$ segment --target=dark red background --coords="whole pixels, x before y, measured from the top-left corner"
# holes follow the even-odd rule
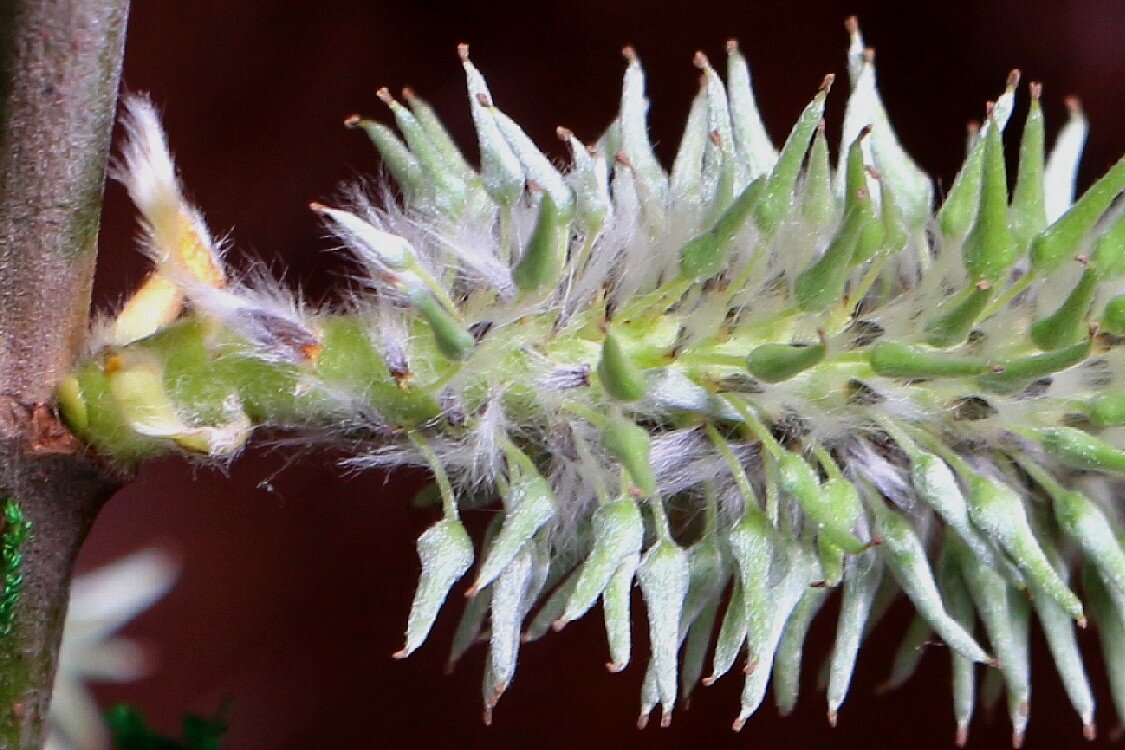
[[[697,79],[690,55],[699,47],[721,60],[723,40],[737,35],[750,60],[768,128],[779,141],[826,71],[844,71],[844,16],[859,12],[868,42],[877,47],[881,88],[904,144],[920,163],[948,184],[962,154],[965,121],[979,117],[1012,66],[1045,83],[1045,106],[1052,132],[1063,117],[1062,96],[1082,97],[1093,125],[1081,178],[1086,185],[1119,157],[1124,140],[1125,6],[1120,0],[897,3],[666,1],[485,2],[237,0],[135,1],[124,70],[127,88],[149,91],[165,111],[167,128],[187,184],[217,233],[230,231],[238,253],[267,258],[318,298],[329,296],[340,268],[306,203],[329,196],[341,181],[377,170],[377,158],[362,136],[340,126],[355,111],[387,119],[374,88],[410,85],[434,103],[471,154],[475,145],[454,44],[468,40],[497,100],[535,139],[561,157],[553,128],[563,122],[587,140],[596,136],[616,111],[623,43],[635,44],[650,75],[652,130],[661,156],[670,160]],[[525,649],[517,679],[489,729],[480,725],[479,651],[451,678],[440,673],[455,616],[444,614],[430,644],[408,662],[393,662],[416,577],[413,538],[433,519],[405,505],[417,477],[341,476],[330,457],[250,454],[225,475],[176,460],[155,461],[105,509],[82,557],[85,569],[147,544],[164,544],[180,552],[184,571],[177,589],[127,630],[160,650],[160,667],[149,680],[98,690],[104,702],[127,698],[170,730],[184,711],[208,712],[229,696],[235,703],[230,748],[509,747],[878,747],[947,748],[951,743],[947,656],[939,647],[926,657],[918,680],[892,696],[874,697],[906,620],[899,610],[863,651],[852,695],[832,731],[810,679],[795,717],[782,721],[768,704],[739,736],[729,732],[740,686],[734,677],[703,691],[670,730],[634,730],[640,668],[616,676],[604,672],[605,649],[598,616]],[[119,186],[109,187],[96,299],[103,304],[128,292],[146,270],[134,248],[135,218]],[[1040,645],[1028,748],[1088,747]],[[972,747],[1005,747],[1010,729],[1003,716],[974,724]],[[1104,737],[1111,725],[1104,671],[1095,665]],[[826,652],[832,623],[821,617],[809,672]],[[831,96],[829,117],[839,128],[845,85]]]

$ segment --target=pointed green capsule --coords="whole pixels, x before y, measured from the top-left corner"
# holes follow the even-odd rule
[[[1003,279],[1018,257],[1019,253],[1008,228],[1007,213],[1008,202],[1006,174],[1002,141],[999,127],[994,122],[986,127],[984,138],[985,144],[982,168],[982,180],[979,206],[974,223],[962,247],[963,262],[971,280],[975,282],[985,281],[993,284]]]
[[[1115,296],[1107,303],[1103,312],[1101,324],[1101,329],[1111,334],[1119,336],[1125,336],[1125,294]]]
[[[680,270],[682,278],[700,281],[710,278],[724,269],[729,259],[730,247],[734,239],[744,227],[751,211],[758,202],[766,187],[766,180],[762,178],[753,182],[742,191],[718,218],[711,229],[694,237],[680,251]]]
[[[410,303],[420,314],[432,330],[438,349],[442,355],[451,360],[462,360],[468,357],[475,345],[475,341],[471,333],[461,325],[429,290],[422,286],[409,288],[407,295]]]
[[[868,220],[866,213],[853,207],[845,216],[837,232],[820,258],[798,276],[794,284],[794,294],[798,307],[804,311],[822,311],[842,301],[849,268],[862,231]],[[857,201],[864,205],[870,200],[866,195]]]
[[[864,162],[863,141],[870,132],[870,127],[864,127],[849,147],[846,162],[844,209],[846,215],[852,211],[858,211],[861,215],[861,228],[850,261],[851,265],[856,265],[870,259],[881,247],[885,238],[885,228],[875,215],[870,197],[869,175]]]
[[[669,181],[669,192],[670,202],[673,206],[679,202],[686,202],[697,208],[702,198],[702,166],[704,151],[709,137],[708,116],[708,103],[705,91],[702,87],[692,102],[685,127],[675,156]]]
[[[845,559],[845,552],[826,537],[822,535],[817,537],[817,550],[823,578],[823,583],[826,588],[835,588],[843,578],[843,571]]]
[[[770,343],[759,345],[747,356],[747,369],[758,379],[773,383],[787,380],[817,364],[825,357],[826,345],[823,337],[817,344],[784,344]]]
[[[754,508],[748,508],[738,523],[730,529],[727,536],[730,549],[737,566],[744,611],[749,657],[752,661],[764,658],[765,654],[761,652],[767,633],[770,606],[769,595],[769,573],[774,551],[774,531],[765,515]]]
[[[1096,242],[1091,257],[1092,266],[1096,271],[1099,280],[1108,280],[1115,279],[1125,276],[1125,214],[1124,212]]]
[[[688,591],[682,611],[680,630],[681,641],[686,637],[689,627],[709,603],[719,597],[729,578],[730,572],[724,561],[722,552],[716,542],[716,533],[711,531],[687,549],[689,564],[689,580]]]
[[[975,376],[988,371],[988,365],[980,359],[953,355],[927,347],[899,342],[882,341],[875,344],[870,350],[869,359],[872,368],[877,374],[887,377],[910,379],[920,379]]]
[[[658,542],[645,553],[637,573],[638,580],[648,612],[649,634],[652,661],[664,716],[668,718],[675,704],[677,693],[677,654],[679,643],[679,625],[689,579],[689,567],[686,552],[669,539]]]
[[[385,167],[403,192],[404,196],[408,202],[413,201],[421,187],[424,177],[424,172],[420,163],[390,127],[373,121],[353,116],[344,122],[348,128],[361,127],[378,152]]]
[[[783,715],[789,715],[797,703],[799,692],[803,651],[807,635],[813,619],[828,595],[824,588],[806,588],[802,594],[797,606],[786,624],[775,659],[774,686],[778,711]]]
[[[855,569],[845,578],[835,641],[829,659],[827,697],[829,721],[834,724],[838,710],[845,700],[854,671],[860,643],[882,576],[882,565],[871,550],[854,558]]]
[[[525,629],[521,639],[525,642],[537,641],[545,635],[552,629],[552,625],[561,619],[568,604],[578,584],[579,577],[576,573],[568,576],[557,586],[540,608],[529,625]]]
[[[778,461],[778,481],[782,491],[797,501],[801,508],[817,525],[819,533],[823,534],[833,543],[852,554],[859,554],[867,546],[851,533],[862,516],[862,506],[855,488],[849,481],[841,478],[831,479],[821,485],[813,468],[800,456],[791,452],[783,452]]]
[[[1044,120],[1040,104],[1041,84],[1032,82],[1029,87],[1031,99],[1020,143],[1018,173],[1008,214],[1008,219],[1013,241],[1020,252],[1025,251],[1031,239],[1046,227],[1045,197],[1044,189],[1045,148]]]
[[[978,377],[978,381],[983,388],[999,393],[1011,393],[1019,390],[1034,380],[1052,375],[1081,363],[1088,358],[1092,345],[1092,337],[1085,341],[1055,350],[1013,359],[1001,360],[991,363],[995,371]]]
[[[949,614],[962,628],[971,633],[975,622],[975,614],[969,590],[960,572],[958,560],[947,545],[943,548],[938,564],[938,580],[944,603]],[[975,685],[974,662],[952,651],[952,687],[953,711],[956,724],[956,744],[960,747],[965,745],[968,738],[968,729],[972,716],[975,703]]]
[[[435,194],[436,204],[441,211],[456,213],[463,207],[467,191],[467,187],[463,178],[450,168],[439,148],[434,142],[413,113],[395,99],[385,87],[376,92],[378,97],[390,108],[411,152],[419,162]]]
[[[522,255],[512,274],[512,278],[517,288],[523,291],[531,291],[554,285],[560,276],[566,257],[569,234],[568,220],[549,194],[544,193],[540,201],[536,223]]]
[[[447,165],[464,178],[475,179],[475,171],[468,162],[431,105],[416,95],[412,89],[406,87],[402,93],[407,105],[417,121]]]
[[[827,94],[834,80],[834,75],[829,74],[824,79],[817,94],[804,110],[787,138],[770,175],[761,200],[754,211],[758,225],[766,231],[772,231],[788,213],[794,196],[794,187],[811,140],[823,115]]]
[[[468,649],[478,641],[483,625],[491,604],[492,588],[487,587],[468,600],[454,633],[446,666],[447,673],[451,673],[456,664]],[[497,513],[486,528],[481,549],[487,549],[491,547],[502,525],[503,517]]]
[[[968,335],[972,327],[983,312],[992,295],[992,286],[986,282],[975,283],[964,298],[951,300],[943,305],[936,316],[926,321],[923,331],[926,343],[936,347],[947,347],[962,343]]]
[[[1077,428],[1062,426],[1039,430],[1038,438],[1048,452],[1070,465],[1082,468],[1115,473],[1125,473],[1125,452],[1104,441]]]
[[[1030,328],[1030,334],[1033,341],[1043,350],[1056,350],[1073,344],[1082,339],[1088,328],[1085,318],[1091,307],[1096,291],[1098,276],[1094,268],[1087,267],[1074,288],[1055,312],[1034,322]]]
[[[884,232],[884,240],[883,245],[888,253],[894,253],[903,249],[909,239],[905,223],[905,217],[898,205],[898,201],[892,190],[889,180],[885,178],[881,182],[881,197],[882,205],[880,218]]]
[[[496,579],[491,603],[489,647],[489,661],[492,678],[492,694],[486,701],[486,706],[494,704],[510,683],[515,671],[520,642],[520,628],[522,617],[522,605],[532,577],[533,557],[529,544],[524,544]]]
[[[802,200],[802,214],[807,222],[818,229],[828,224],[834,215],[835,201],[832,193],[830,160],[823,119],[818,125],[809,154],[807,167],[804,178],[804,194]]]
[[[514,483],[511,487],[507,504],[510,509],[486,556],[475,581],[467,595],[474,595],[497,578],[511,562],[524,544],[542,527],[555,516],[555,504],[553,495],[546,480],[541,475]]]
[[[409,615],[404,648],[394,654],[395,658],[404,658],[414,652],[426,639],[451,588],[467,571],[472,564],[474,557],[472,541],[464,527],[457,518],[445,518],[429,528],[418,538],[416,547],[423,568]]]
[[[463,44],[458,47],[465,72],[473,122],[478,134],[481,168],[480,172],[484,187],[494,202],[501,206],[511,206],[518,200],[524,189],[524,170],[519,160],[501,133],[489,109],[493,99],[484,78],[468,57],[468,46]]]
[[[1018,494],[1005,484],[975,474],[965,478],[968,486],[967,498],[971,520],[989,538],[1006,552],[1026,576],[1029,584],[1042,590],[1054,599],[1075,620],[1083,620],[1082,604],[1065,584],[1048,561],[1029,524],[1025,508]]]
[[[645,396],[648,387],[642,372],[631,360],[616,335],[610,330],[606,330],[597,371],[602,387],[612,398],[627,402],[637,400]]]
[[[1071,207],[1044,231],[1033,239],[1030,251],[1032,272],[1043,274],[1050,273],[1077,254],[1082,242],[1125,188],[1125,158],[1122,158]]]
[[[891,672],[887,680],[879,688],[879,692],[894,690],[905,684],[915,673],[933,633],[929,623],[922,617],[916,614],[912,619],[895,654],[892,664]],[[963,629],[968,632],[964,627],[957,623]]]
[[[1096,623],[1102,650],[1105,667],[1109,678],[1110,690],[1114,703],[1119,723],[1125,714],[1125,619],[1115,606],[1104,583],[1092,565],[1083,565],[1082,576],[1083,590]]]
[[[555,626],[557,628],[582,616],[605,590],[614,573],[629,555],[638,554],[641,549],[644,529],[640,512],[635,501],[629,497],[622,497],[598,508],[593,515],[594,545],[576,577],[576,583],[564,611]]]
[[[749,178],[754,179],[768,173],[773,169],[778,157],[760,115],[753,91],[750,72],[745,58],[740,51],[736,40],[730,39],[727,43],[728,60],[727,79],[728,96],[735,148],[739,158],[746,166]]]
[[[686,702],[690,697],[695,687],[700,681],[704,667],[706,654],[710,645],[718,615],[720,597],[716,596],[707,602],[699,614],[692,622],[687,632],[683,652],[680,682],[681,701]]]
[[[956,241],[964,237],[972,225],[977,211],[980,198],[985,145],[985,141],[982,136],[973,143],[945,198],[938,213],[939,222],[942,236],[948,241]]]
[[[648,133],[646,118],[648,103],[645,97],[645,74],[632,47],[627,47],[622,51],[628,62],[623,79],[620,115],[622,136],[622,149],[633,166],[637,177],[641,180],[657,202],[663,202],[667,189],[667,178],[652,148]]]
[[[703,679],[704,685],[709,685],[728,672],[733,665],[745,643],[748,629],[748,621],[746,617],[746,602],[741,581],[738,575],[734,580],[729,601],[722,620],[713,653],[711,675]]]
[[[1046,215],[1048,224],[1053,222],[1065,213],[1074,203],[1078,170],[1081,156],[1089,130],[1088,122],[1082,110],[1080,101],[1075,97],[1068,97],[1063,100],[1069,112],[1069,118],[1058,133],[1053,147],[1047,159],[1044,176]]]
[[[626,557],[611,578],[603,594],[603,613],[611,661],[606,666],[612,672],[619,672],[629,664],[631,656],[631,620],[630,611],[631,591],[634,579],[640,560],[640,554],[634,554]]]
[[[1098,506],[1081,493],[1073,491],[1063,491],[1053,495],[1054,516],[1060,528],[1071,539],[1079,545],[1089,564],[1094,565],[1112,590],[1125,602],[1125,553],[1108,519]]]
[[[627,471],[634,485],[646,496],[654,494],[657,488],[656,478],[650,461],[651,439],[647,431],[628,419],[617,417],[609,419],[602,434],[602,445],[610,455],[620,461]]]
[[[946,612],[927,560],[924,547],[907,520],[903,516],[873,502],[876,530],[883,540],[878,549],[885,563],[914,605],[917,612],[952,649],[975,662],[981,663],[989,661],[989,657],[968,632]]]

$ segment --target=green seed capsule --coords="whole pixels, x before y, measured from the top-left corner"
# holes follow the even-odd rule
[[[775,165],[778,155],[763,124],[753,92],[749,68],[734,39],[727,42],[728,62],[728,97],[735,148],[739,158],[746,165],[749,178],[754,179],[769,172]]]
[[[1125,716],[1125,618],[1115,606],[1102,580],[1092,565],[1084,565],[1082,573],[1083,590],[1096,622],[1106,670],[1108,674],[1111,692],[1119,721],[1121,716]]]
[[[1018,251],[1009,231],[1007,220],[1007,187],[1003,148],[999,127],[994,123],[986,127],[984,138],[985,144],[980,202],[975,221],[962,247],[963,260],[971,281],[996,283],[1005,276],[1018,257]]]
[[[1094,298],[1098,279],[1096,271],[1091,267],[1086,268],[1077,284],[1059,308],[1053,314],[1035,321],[1030,328],[1031,339],[1042,349],[1053,350],[1077,343],[1088,329],[1085,319]]]
[[[1031,99],[1020,143],[1018,173],[1008,214],[1008,220],[1013,240],[1018,250],[1025,250],[1032,238],[1046,227],[1044,187],[1045,147],[1044,120],[1039,100],[1041,89],[1040,84],[1032,83],[1030,87]]]
[[[782,491],[795,499],[804,511],[817,525],[820,533],[825,535],[833,543],[852,554],[857,554],[865,549],[866,545],[855,537],[852,532],[862,515],[862,506],[855,487],[845,479],[830,479],[821,486],[812,467],[797,454],[786,452],[778,458],[778,480]]]
[[[728,533],[728,540],[732,555],[737,565],[747,630],[747,642],[751,660],[763,658],[762,648],[766,638],[770,608],[769,595],[769,572],[774,550],[774,531],[765,515],[756,509],[750,508],[743,515],[742,519]]]
[[[853,209],[845,215],[843,222],[822,256],[798,276],[794,285],[794,294],[798,307],[804,311],[822,311],[842,300],[849,267],[863,228],[868,220],[866,212]],[[867,203],[869,199],[865,195],[858,203]]]
[[[460,212],[464,205],[467,192],[465,180],[449,167],[441,151],[411,111],[393,98],[387,89],[383,88],[376,93],[389,107],[412,152],[425,172],[426,179],[434,193],[434,201],[439,210],[452,214]]]
[[[1092,345],[1092,338],[1083,342],[1052,351],[1020,358],[995,361],[992,366],[998,371],[980,376],[977,380],[983,388],[1000,393],[1009,393],[1017,391],[1033,380],[1051,375],[1079,364],[1087,359]]]
[[[865,625],[871,610],[882,576],[882,566],[872,550],[855,558],[855,568],[850,576],[845,579],[835,642],[829,660],[827,698],[830,723],[835,723],[836,714],[846,697],[854,670],[857,656]]]
[[[952,242],[965,236],[972,224],[977,211],[980,198],[985,145],[984,138],[978,138],[969,151],[939,211],[939,220],[942,236]]]
[[[824,132],[823,120],[818,126],[810,151],[804,181],[804,193],[802,201],[802,215],[811,226],[818,229],[828,224],[833,217],[835,210],[835,200],[832,194],[830,160],[827,141]]]
[[[1030,250],[1031,268],[1033,272],[1044,274],[1052,272],[1077,253],[1081,243],[1117,197],[1125,188],[1125,157],[1119,161],[1080,198],[1072,207],[1032,241]]]
[[[871,349],[869,356],[871,367],[877,374],[887,377],[913,379],[922,379],[948,377],[962,377],[982,374],[988,370],[987,364],[975,358],[952,356],[944,352],[936,351],[926,347],[898,342],[884,341],[876,343]]]
[[[403,192],[404,196],[408,202],[412,202],[423,185],[424,171],[420,163],[390,127],[373,121],[354,117],[345,122],[348,127],[361,127],[379,153],[385,167]]]
[[[579,574],[571,572],[555,589],[547,599],[526,628],[522,636],[523,642],[530,642],[539,640],[551,630],[551,626],[562,618],[568,603],[573,595],[579,580]]]
[[[717,219],[711,229],[693,238],[680,251],[680,271],[683,278],[699,281],[712,277],[724,269],[728,261],[732,242],[745,225],[750,213],[761,197],[767,183],[763,178],[754,181],[741,192]]]
[[[802,658],[806,637],[812,621],[827,596],[826,590],[822,588],[806,588],[802,594],[797,606],[786,624],[775,659],[774,681],[776,700],[779,712],[784,716],[791,713],[796,704],[799,694]]]
[[[647,391],[647,384],[641,371],[630,359],[617,337],[611,330],[606,330],[597,370],[598,376],[603,388],[612,397],[621,401],[634,401],[643,397]]]
[[[817,541],[817,551],[823,577],[823,583],[826,588],[834,588],[842,581],[845,556],[844,550],[834,544],[825,536],[818,536]]]
[[[1078,429],[1064,426],[1039,430],[1039,439],[1047,451],[1072,466],[1108,472],[1125,473],[1125,452],[1090,434]]]
[[[518,158],[503,136],[490,110],[492,97],[484,77],[468,58],[468,49],[466,45],[460,45],[459,50],[465,71],[472,117],[478,136],[481,167],[480,172],[484,187],[495,203],[505,207],[511,206],[518,200],[524,189],[524,169]]]
[[[685,638],[690,626],[710,602],[719,597],[730,576],[730,571],[716,542],[716,533],[711,531],[687,549],[689,564],[689,580],[688,591],[683,608],[679,631],[681,640]]]
[[[868,174],[864,162],[862,141],[870,133],[870,128],[864,128],[849,147],[846,164],[844,207],[845,215],[854,210],[861,214],[861,228],[850,261],[850,265],[856,265],[870,259],[882,246],[885,235],[885,230],[882,224],[876,217],[869,196]]]
[[[455,665],[469,648],[477,642],[490,607],[493,588],[487,587],[468,600],[454,634],[446,666],[447,673],[451,673]],[[503,524],[503,516],[496,514],[486,528],[481,549],[487,549],[491,547]]]
[[[514,674],[520,643],[520,628],[522,617],[522,605],[531,581],[534,562],[530,544],[525,543],[496,579],[491,603],[489,647],[489,669],[492,678],[491,693],[486,699],[486,706],[491,707],[508,686]]]
[[[545,193],[541,199],[536,224],[522,255],[512,274],[512,279],[518,289],[525,291],[535,290],[554,284],[558,279],[565,261],[569,231],[568,222],[562,211],[555,203],[549,194]]]
[[[770,343],[759,345],[747,356],[747,369],[757,378],[771,383],[784,381],[817,364],[824,358],[826,351],[825,341],[814,344],[782,344]]]
[[[969,513],[974,524],[1007,553],[1026,576],[1029,584],[1046,592],[1076,621],[1084,618],[1081,603],[1050,564],[1032,532],[1023,503],[1017,493],[1006,485],[975,474],[967,477]]]
[[[1121,336],[1125,336],[1125,295],[1117,295],[1108,302],[1105,307],[1101,323],[1101,329],[1111,334]]]
[[[404,658],[416,650],[426,639],[446,598],[451,587],[467,572],[474,558],[472,541],[463,525],[456,518],[445,518],[425,531],[417,541],[417,551],[423,568],[409,615],[404,648],[394,654],[395,658]]]
[[[992,295],[992,286],[985,283],[980,283],[973,286],[964,299],[951,301],[940,308],[937,315],[926,322],[924,326],[925,342],[936,347],[948,347],[962,343],[968,335],[970,330],[985,308]]]
[[[656,480],[650,460],[651,440],[647,431],[629,420],[622,418],[613,418],[607,423],[602,436],[602,445],[610,455],[620,461],[627,471],[634,485],[646,495],[654,494],[657,487]]]
[[[761,201],[757,205],[755,213],[758,225],[766,231],[772,231],[789,212],[797,178],[811,140],[823,115],[827,95],[835,76],[827,75],[817,94],[804,110],[787,138],[771,173]]]
[[[708,139],[708,104],[705,90],[702,88],[693,99],[684,130],[674,159],[669,181],[669,199],[672,204],[687,203],[697,210],[702,199],[702,164],[704,152]]]
[[[640,560],[640,554],[628,555],[612,576],[603,594],[603,612],[611,661],[606,665],[611,672],[619,672],[629,664],[631,656],[631,626],[630,605],[633,582]]]
[[[646,552],[638,569],[638,580],[648,613],[651,656],[665,723],[675,705],[677,693],[677,654],[679,643],[679,625],[689,578],[689,568],[686,552],[672,541],[666,540],[657,543]]]
[[[1119,278],[1125,274],[1125,213],[1116,219],[1111,227],[1096,242],[1091,257],[1092,264],[1097,273],[1099,280],[1107,280]]]
[[[476,179],[475,171],[467,161],[454,140],[431,105],[415,95],[412,89],[406,88],[403,92],[403,97],[414,116],[448,166],[461,176],[470,180]]]
[[[643,523],[639,509],[632,498],[624,497],[599,507],[595,512],[592,520],[594,535],[593,548],[576,576],[576,584],[556,627],[579,618],[590,608],[605,590],[613,574],[622,564],[626,557],[640,553],[643,537]]]
[[[710,644],[717,618],[720,597],[716,596],[707,603],[688,629],[685,641],[682,662],[680,683],[681,701],[687,702],[702,676],[706,654]]]
[[[917,612],[952,649],[975,662],[986,662],[990,658],[966,630],[959,625],[945,610],[932,573],[928,564],[924,547],[906,519],[877,503],[873,503],[875,526],[883,540],[878,549],[884,561],[904,591],[913,603]]]
[[[511,562],[525,542],[554,517],[555,503],[550,487],[544,478],[538,476],[512,484],[507,504],[510,509],[478,573],[477,578],[469,593],[475,594],[496,579]]]
[[[916,614],[911,621],[896,653],[892,665],[891,674],[879,689],[881,691],[895,690],[905,684],[915,673],[933,632],[927,621]]]
[[[1059,526],[1065,534],[1080,546],[1089,564],[1093,564],[1112,590],[1125,602],[1125,553],[1109,521],[1099,507],[1080,492],[1064,491],[1053,495],[1054,514]]]
[[[1102,428],[1112,427],[1125,425],[1125,393],[1107,393],[1095,397],[1086,403],[1086,413],[1091,422],[1095,427]]]
[[[442,355],[451,360],[462,360],[468,357],[475,345],[475,341],[471,333],[460,324],[431,292],[421,286],[410,288],[407,294],[410,303],[420,314],[432,330],[438,349]]]
[[[939,585],[946,608],[952,618],[968,632],[972,632],[975,615],[970,593],[960,571],[956,556],[950,553],[950,545],[943,548],[938,567]],[[975,685],[974,662],[952,651],[952,687],[953,711],[957,728],[957,746],[964,746],[968,738],[968,730],[975,702]]]
[[[907,244],[908,236],[904,221],[904,217],[898,206],[898,202],[893,193],[888,179],[884,179],[881,183],[881,197],[882,205],[880,218],[883,228],[885,237],[883,245],[888,253],[898,252]]]
[[[716,641],[712,662],[711,675],[703,680],[705,685],[709,685],[728,672],[733,665],[746,640],[748,625],[746,614],[746,602],[740,577],[736,577],[733,586]]]

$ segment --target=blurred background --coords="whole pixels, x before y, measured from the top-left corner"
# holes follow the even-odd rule
[[[563,157],[553,129],[563,123],[587,141],[596,137],[616,112],[624,43],[635,44],[649,75],[651,129],[660,155],[670,162],[697,81],[691,54],[701,48],[722,61],[724,40],[737,36],[751,64],[766,125],[779,143],[826,71],[844,74],[845,16],[858,13],[867,42],[878,49],[879,86],[906,149],[946,186],[962,158],[966,121],[980,118],[1013,66],[1043,83],[1050,137],[1064,118],[1063,95],[1080,96],[1093,126],[1080,176],[1083,188],[1120,157],[1125,139],[1125,4],[1119,0],[884,2],[595,1],[271,0],[134,0],[123,75],[128,90],[148,91],[161,109],[185,182],[216,234],[230,234],[235,265],[262,258],[315,300],[328,300],[346,270],[306,204],[331,197],[342,182],[379,171],[376,155],[362,134],[340,124],[353,111],[390,121],[374,90],[409,85],[434,104],[473,159],[476,145],[454,45],[467,40],[500,105],[554,156]],[[606,673],[604,637],[597,614],[523,650],[516,680],[488,728],[480,723],[481,652],[471,652],[451,677],[442,671],[459,604],[443,615],[429,644],[407,662],[394,661],[417,575],[414,539],[434,518],[407,503],[421,476],[341,475],[334,455],[253,451],[225,472],[171,459],[148,463],[101,515],[80,561],[85,571],[143,546],[162,545],[177,552],[183,568],[177,588],[125,631],[160,654],[151,678],[96,691],[104,705],[127,699],[171,733],[185,712],[211,713],[226,697],[234,700],[228,747],[241,750],[420,746],[430,748],[721,747],[818,748],[882,747],[947,748],[953,743],[946,649],[932,647],[913,683],[891,695],[875,696],[907,621],[905,607],[896,608],[861,654],[856,680],[837,729],[828,729],[814,674],[833,637],[832,610],[821,614],[807,655],[807,682],[795,715],[782,721],[768,703],[738,736],[728,729],[737,709],[740,680],[729,678],[699,692],[668,730],[634,728],[643,660],[619,676]],[[139,283],[146,265],[134,248],[136,217],[119,185],[108,186],[95,304],[109,305]],[[1038,638],[1029,748],[1110,747],[1107,739],[1087,745]],[[1006,747],[1010,730],[1004,712],[974,723],[970,747]],[[1099,657],[1089,660],[1102,704],[1101,736],[1109,735],[1112,714]],[[840,84],[829,99],[829,132],[838,135],[847,86]],[[1010,133],[1018,133],[1026,106],[1024,89]]]

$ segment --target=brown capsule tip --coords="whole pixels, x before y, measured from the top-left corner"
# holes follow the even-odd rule
[[[862,58],[865,64],[874,65],[876,49],[872,47],[868,47],[863,50]]]
[[[354,128],[359,127],[363,119],[357,114],[353,114],[346,117],[343,123],[346,128]]]
[[[459,43],[457,46],[457,52],[460,59],[463,63],[469,61],[469,45],[466,43]]]
[[[710,66],[709,60],[706,54],[701,51],[696,51],[693,56],[693,63],[699,70],[707,70]]]
[[[406,658],[409,654],[405,646],[403,648],[395,652],[391,655],[393,659],[399,660]]]
[[[477,95],[477,100],[480,105],[484,107],[488,108],[492,107],[492,103],[488,96],[482,93]]]
[[[1017,706],[1017,714],[1022,717],[1027,717],[1029,714],[1029,705],[1027,701],[1021,701]]]
[[[872,129],[872,125],[868,124],[862,127],[856,139],[857,141],[862,139],[869,135]]]
[[[637,60],[636,48],[631,45],[626,45],[622,47],[621,54],[628,62],[632,63]]]
[[[1041,98],[1043,86],[1041,82],[1033,81],[1028,85],[1030,98],[1034,101],[1037,101]]]
[[[561,125],[556,127],[556,133],[558,138],[563,141],[568,141],[574,135],[573,131]]]
[[[836,76],[832,73],[830,73],[825,75],[818,89],[818,92],[827,93],[833,84]]]
[[[1000,660],[996,657],[992,657],[986,662],[987,666],[992,668],[999,669],[1002,665]]]
[[[748,675],[752,675],[758,666],[758,660],[757,656],[752,658],[748,659],[743,669],[744,674]]]
[[[716,130],[712,130],[709,134],[709,138],[714,145],[719,148],[722,148],[722,141],[720,133]]]
[[[705,686],[710,686],[714,684],[717,680],[717,676],[713,675],[711,676],[703,677],[701,680],[701,684]]]
[[[649,716],[646,714],[642,714],[638,716],[636,724],[638,730],[643,730],[648,726]]]
[[[825,134],[826,125],[825,120],[823,117],[818,121],[817,128],[817,135],[823,137]]]
[[[614,673],[618,673],[622,671],[625,667],[625,665],[620,663],[614,662],[606,662],[606,668],[608,672]]]
[[[850,34],[857,34],[859,31],[859,24],[857,16],[853,15],[848,17],[844,21],[844,26],[846,31]]]
[[[981,122],[974,120],[967,122],[967,130],[970,135],[974,135],[980,132],[981,126]]]
[[[1073,259],[1084,266],[1089,266],[1090,262],[1090,256],[1084,253],[1080,253]]]
[[[994,100],[987,100],[985,104],[986,121],[990,121],[994,114],[996,103]]]
[[[986,279],[982,279],[975,284],[975,286],[978,290],[985,291],[991,288],[992,285],[991,282]]]
[[[996,364],[989,367],[990,372],[994,374],[1002,374],[1005,370],[1005,366],[998,364]]]
[[[969,737],[968,728],[963,726],[957,727],[954,741],[956,746],[960,748],[966,745]]]
[[[627,154],[623,150],[616,153],[614,158],[616,163],[620,164],[623,166],[631,169],[633,165]]]
[[[1086,629],[1088,624],[1087,618],[1084,616],[1078,618],[1076,622],[1077,626],[1081,629]]]
[[[1096,725],[1091,722],[1084,724],[1082,729],[1083,737],[1088,741],[1094,741],[1097,736],[1097,732]]]
[[[559,632],[567,626],[567,622],[562,618],[558,618],[551,623],[551,629],[555,632]]]
[[[1006,89],[1013,92],[1018,86],[1021,75],[1020,69],[1012,69],[1009,73],[1006,82]]]
[[[21,719],[25,716],[26,710],[26,706],[24,702],[20,701],[16,701],[11,704],[11,715],[17,719]]]
[[[866,171],[872,178],[878,181],[882,181],[882,176],[880,172],[873,166],[867,166]]]
[[[837,726],[838,716],[837,711],[831,708],[827,713],[827,719],[830,727],[834,728]]]
[[[493,719],[493,713],[491,707],[487,707],[483,710],[482,717],[482,721],[485,726],[491,726]]]
[[[744,717],[738,716],[732,723],[732,730],[735,732],[740,732],[743,728],[746,721]]]
[[[672,719],[672,715],[670,711],[663,711],[661,716],[660,723],[660,728],[667,728],[670,726]]]
[[[327,211],[327,207],[320,203],[315,201],[308,203],[309,209],[315,212],[319,213],[323,213]]]
[[[872,536],[868,543],[864,546],[868,549],[871,549],[883,544],[884,540],[881,536],[876,534]]]
[[[821,344],[826,344],[826,330],[822,327],[818,327],[816,332],[818,340]]]
[[[473,584],[466,590],[464,596],[471,599],[476,596],[479,592],[479,588],[477,584]]]
[[[1011,742],[1013,750],[1018,750],[1023,747],[1024,735],[1023,731],[1017,729],[1013,730]]]
[[[739,52],[739,41],[735,38],[731,38],[726,41],[726,50],[729,54],[733,54]]]
[[[455,661],[447,661],[444,667],[443,672],[446,676],[452,675],[455,667]]]
[[[386,86],[379,88],[376,92],[376,96],[382,101],[389,105],[393,104],[396,101]]]
[[[418,98],[415,92],[412,87],[406,86],[401,91],[403,99],[409,102],[414,100]]]
[[[1071,95],[1064,98],[1064,104],[1072,117],[1082,116],[1083,112],[1081,100],[1076,96]]]
[[[891,691],[894,687],[892,683],[892,679],[888,679],[877,685],[874,690],[874,694],[877,696],[881,696]]]

